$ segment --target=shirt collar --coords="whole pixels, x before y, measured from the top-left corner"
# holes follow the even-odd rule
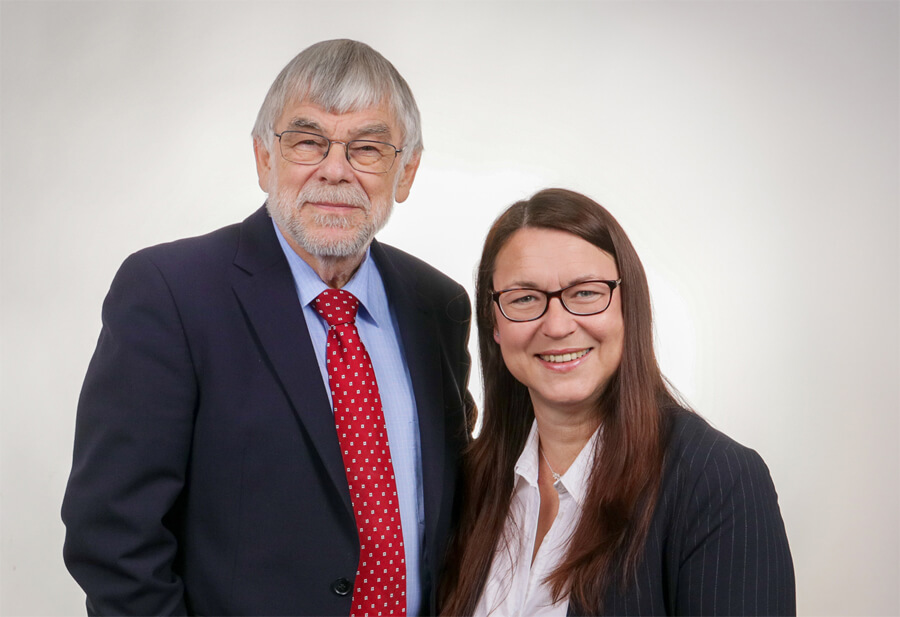
[[[582,505],[587,492],[594,456],[594,449],[599,446],[601,428],[598,427],[576,458],[557,483],[557,489],[569,492],[578,504]],[[515,465],[515,474],[536,488],[538,484],[539,454],[539,435],[535,419],[522,452]]]
[[[526,481],[531,485],[536,487],[538,485],[539,453],[538,449],[539,445],[539,435],[537,429],[536,419],[532,424],[532,426],[524,447],[515,465],[515,473]]]
[[[370,256],[371,250],[367,248],[361,264],[353,276],[342,289],[353,294],[360,302],[358,317],[370,321],[376,326],[385,323],[390,316],[386,298],[379,290],[382,286],[380,276],[374,261]],[[280,246],[288,261],[294,280],[296,289],[302,306],[306,306],[313,302],[320,293],[328,288],[309,264],[302,259],[289,245],[274,220],[272,221]]]
[[[579,505],[583,505],[589,485],[594,458],[595,448],[600,447],[601,427],[598,427],[569,468],[562,476],[560,480]]]

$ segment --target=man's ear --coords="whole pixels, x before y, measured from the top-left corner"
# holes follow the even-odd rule
[[[269,181],[271,173],[271,166],[272,160],[269,151],[259,138],[254,138],[253,141],[254,154],[256,162],[259,186],[265,193],[269,193]]]
[[[411,159],[400,172],[400,178],[397,184],[394,197],[395,202],[399,203],[403,202],[408,198],[411,187],[415,178],[421,157],[421,151],[413,155]]]

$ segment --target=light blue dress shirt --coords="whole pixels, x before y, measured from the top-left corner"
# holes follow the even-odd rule
[[[400,339],[396,318],[389,306],[381,276],[368,250],[360,267],[343,289],[353,294],[360,302],[356,323],[360,337],[371,358],[381,398],[397,487],[407,569],[407,615],[419,615],[421,600],[421,555],[424,532],[424,513],[422,493],[421,458],[418,421],[412,384]],[[277,237],[290,266],[298,296],[316,355],[325,389],[331,402],[326,360],[326,350],[328,326],[312,305],[315,298],[328,287],[308,264],[294,252],[273,221]]]

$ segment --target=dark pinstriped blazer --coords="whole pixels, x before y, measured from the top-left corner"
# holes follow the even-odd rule
[[[609,615],[791,615],[796,613],[794,573],[791,556],[774,486],[767,467],[759,455],[716,430],[695,414],[680,409],[665,412],[667,437],[666,458],[660,496],[645,548],[642,562],[626,590],[610,589],[603,612]],[[570,603],[569,615],[584,614]]]

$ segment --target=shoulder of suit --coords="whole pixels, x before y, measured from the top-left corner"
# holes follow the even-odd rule
[[[169,255],[180,257],[220,252],[224,251],[233,255],[239,243],[241,224],[235,223],[201,235],[179,239],[149,247],[145,250],[154,255]]]
[[[461,287],[457,282],[433,266],[419,258],[393,246],[379,242],[375,250],[379,250],[383,251],[384,256],[396,266],[413,272],[417,275],[437,284],[455,288]]]
[[[159,244],[144,248],[131,255],[129,259],[146,259],[160,266],[170,265],[180,267],[187,267],[192,264],[227,259],[230,264],[236,252],[240,236],[240,223],[230,225],[202,235],[180,239]]]
[[[464,289],[459,283],[436,268],[419,258],[393,246],[380,242],[373,245],[373,250],[381,253],[381,257],[385,258],[396,268],[408,274],[416,280],[417,284],[435,293],[448,294],[453,296],[466,293]]]
[[[377,241],[372,244],[372,252],[383,276],[390,276],[391,272],[398,278],[414,288],[423,305],[431,305],[453,320],[466,325],[470,319],[471,311],[468,294],[460,284],[445,274],[421,259],[395,247]]]
[[[667,467],[671,470],[676,470],[678,474],[690,476],[705,473],[709,468],[728,467],[735,465],[743,467],[764,465],[760,456],[753,450],[741,444],[713,427],[704,419],[695,413],[679,408],[665,410],[668,434],[666,446]]]

